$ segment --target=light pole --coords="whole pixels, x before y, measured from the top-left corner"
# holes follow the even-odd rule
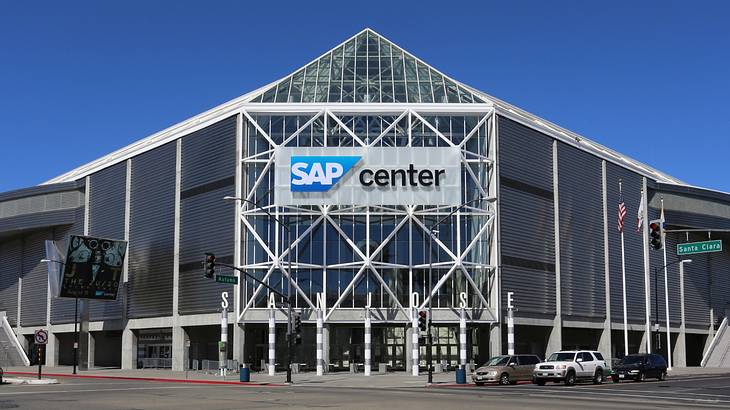
[[[278,218],[273,215],[267,210],[255,202],[245,198],[234,197],[230,196],[226,196],[222,199],[227,200],[243,201],[253,206],[257,209],[263,212],[271,219],[277,222],[287,232],[287,256],[286,265],[289,270],[287,288],[287,303],[288,307],[287,334],[287,346],[286,383],[292,383],[291,369],[292,365],[292,320],[293,316],[292,311],[292,280],[291,257],[292,249],[291,232],[288,225],[290,222],[287,217],[287,225]],[[280,270],[284,273],[281,267],[281,260],[279,263]]]
[[[433,377],[432,354],[433,347],[432,340],[432,301],[433,297],[432,266],[432,248],[433,238],[435,234],[438,234],[438,229],[436,229],[441,223],[449,218],[464,207],[480,200],[488,200],[491,198],[482,197],[478,197],[461,204],[455,208],[448,214],[439,220],[428,228],[429,236],[429,247],[428,251],[429,259],[429,288],[427,332],[427,344],[428,348],[427,353],[428,381],[429,385],[433,383]]]
[[[659,348],[661,338],[660,329],[660,324],[658,306],[658,273],[660,269],[665,269],[665,294],[666,314],[667,348],[667,356],[668,370],[672,370],[671,361],[671,347],[669,311],[668,307],[669,305],[668,285],[666,272],[668,267],[676,264],[680,264],[680,294],[682,307],[681,308],[681,315],[683,316],[684,312],[683,303],[683,277],[684,263],[691,263],[693,259],[679,259],[660,267],[655,268],[654,282],[655,308],[655,335],[657,343],[657,348]]]

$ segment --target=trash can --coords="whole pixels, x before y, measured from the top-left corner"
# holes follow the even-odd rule
[[[242,382],[250,382],[250,369],[246,366],[242,364],[241,364],[239,368],[239,381]]]
[[[466,369],[462,367],[459,367],[456,371],[456,383],[459,384],[466,384]]]

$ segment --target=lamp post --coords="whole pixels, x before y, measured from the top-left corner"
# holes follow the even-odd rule
[[[433,348],[432,339],[432,301],[433,297],[432,266],[432,250],[433,236],[439,232],[437,228],[441,223],[449,218],[464,207],[480,200],[488,200],[491,198],[483,197],[478,197],[461,204],[455,208],[448,214],[439,220],[428,228],[429,236],[429,247],[428,251],[429,259],[429,288],[427,332],[427,344],[428,348],[427,353],[428,381],[429,385],[433,383],[433,379],[432,352]]]
[[[280,224],[287,234],[287,256],[286,265],[289,270],[287,288],[287,303],[288,307],[287,332],[287,346],[286,383],[292,383],[291,369],[292,365],[292,320],[293,316],[292,311],[292,300],[291,296],[292,290],[292,280],[291,257],[292,249],[291,232],[288,225],[290,222],[287,218],[287,224],[284,224],[283,222],[257,203],[245,198],[226,196],[222,199],[227,200],[243,201],[253,206],[257,209],[265,213],[268,217]],[[283,274],[283,269],[281,269],[281,261],[278,261],[279,265]]]
[[[660,326],[658,302],[658,278],[659,270],[664,269],[665,271],[665,297],[666,313],[667,351],[667,356],[668,370],[672,369],[671,362],[671,346],[669,310],[668,279],[666,273],[668,267],[676,264],[680,264],[680,280],[681,316],[684,317],[683,296],[684,291],[683,280],[684,263],[691,263],[693,259],[679,259],[677,260],[654,269],[655,273],[654,278],[655,312],[655,335],[657,344],[657,348],[659,348],[661,339],[660,330]]]

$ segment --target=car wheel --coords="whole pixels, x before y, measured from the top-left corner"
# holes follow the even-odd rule
[[[640,382],[642,382],[646,381],[646,376],[644,372],[640,372],[636,380]]]
[[[666,380],[667,376],[667,374],[666,370],[659,372],[658,380],[661,381],[662,381]]]
[[[484,382],[475,382],[476,386],[484,386]]]
[[[504,373],[500,376],[500,380],[499,381],[501,385],[509,385],[510,383],[509,373]]]
[[[576,376],[574,372],[572,371],[571,371],[567,373],[564,383],[567,386],[571,386],[575,385],[576,381]]]
[[[602,370],[598,369],[595,374],[593,380],[593,384],[602,384],[603,382],[603,375]]]

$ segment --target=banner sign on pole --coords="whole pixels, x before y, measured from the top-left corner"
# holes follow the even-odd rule
[[[60,297],[112,300],[116,299],[122,274],[127,247],[127,241],[71,235],[69,243],[60,292]]]

